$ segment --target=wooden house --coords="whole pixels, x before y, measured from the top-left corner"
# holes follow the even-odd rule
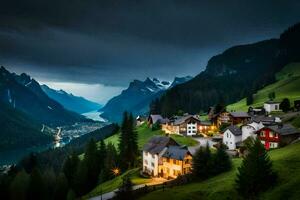
[[[291,125],[289,124],[280,124],[276,125],[266,126],[256,132],[257,136],[258,137],[259,137],[262,143],[265,147],[268,151],[268,149],[277,148],[281,145],[285,145],[290,143],[300,137],[300,131]]]

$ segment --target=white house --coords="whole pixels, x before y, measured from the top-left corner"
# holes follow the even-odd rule
[[[264,103],[264,109],[265,109],[267,113],[269,113],[273,111],[280,111],[279,104],[280,106],[280,102],[268,101]]]
[[[251,137],[255,138],[256,136],[256,131],[257,131],[264,127],[263,123],[261,121],[259,122],[255,122],[253,121],[252,123],[246,124],[241,127],[242,133],[242,141],[246,140],[249,137]]]
[[[242,130],[238,127],[234,125],[232,125],[228,127],[223,134],[223,144],[225,144],[228,148],[230,150],[235,150],[237,146],[236,147],[237,143],[242,141]]]
[[[159,163],[163,154],[167,151],[167,147],[170,145],[176,145],[180,146],[176,143],[176,141],[169,137],[158,136],[154,136],[144,145],[143,150],[143,172],[148,174],[152,176],[158,176],[159,172]]]

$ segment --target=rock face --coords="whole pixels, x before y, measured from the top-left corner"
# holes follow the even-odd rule
[[[50,88],[46,85],[41,85],[42,90],[52,99],[58,102],[62,105],[67,109],[69,110],[77,113],[80,114],[96,110],[100,109],[102,106],[99,104],[88,100],[82,97],[79,97],[68,93],[63,90],[55,90],[51,88]]]
[[[0,101],[9,105],[13,108],[23,112],[31,118],[35,120],[40,123],[46,124],[52,126],[57,126],[67,124],[71,124],[77,122],[87,120],[82,116],[80,115],[65,109],[62,105],[47,96],[41,88],[38,82],[30,77],[29,75],[25,74],[18,75],[10,72],[3,67],[0,67]]]
[[[180,78],[176,77],[172,83],[165,81],[160,81],[159,79],[155,78],[152,79],[148,78],[144,81],[136,80],[132,81],[127,89],[123,90],[121,94],[109,100],[107,104],[99,111],[103,112],[101,116],[111,121],[117,122],[121,122],[123,112],[126,111],[132,112],[135,115],[141,115],[147,113],[149,109],[149,105],[152,100],[159,97],[163,94],[169,89],[173,87],[186,81],[191,79],[191,77],[186,77]]]

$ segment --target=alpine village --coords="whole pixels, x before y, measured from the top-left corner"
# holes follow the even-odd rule
[[[118,199],[131,200],[135,199],[146,200],[173,200],[213,199],[217,200],[254,199],[283,199],[300,200],[300,22],[283,30],[275,37],[253,43],[237,45],[223,50],[209,59],[205,69],[194,76],[175,77],[173,81],[162,81],[157,78],[148,78],[144,81],[133,80],[128,87],[102,105],[64,91],[51,88],[47,83],[33,78],[28,74],[9,69],[9,65],[0,67],[0,200],[77,200],[84,199],[97,200]],[[94,119],[88,113],[96,110]]]

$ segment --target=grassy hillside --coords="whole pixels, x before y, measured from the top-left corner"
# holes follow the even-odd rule
[[[262,106],[264,102],[268,100],[268,94],[272,92],[275,92],[276,96],[275,100],[280,101],[284,98],[288,97],[290,100],[292,104],[294,100],[300,99],[300,87],[299,89],[300,81],[300,63],[291,63],[283,68],[280,72],[276,74],[276,76],[277,82],[273,84],[267,86],[257,92],[254,96],[254,100],[253,107]],[[227,107],[228,111],[235,110],[243,110],[245,111],[249,108],[246,104],[246,100],[245,98],[235,103],[228,106]]]
[[[162,130],[158,130],[152,131],[153,130],[146,125],[148,124],[144,124],[138,127],[137,126],[138,138],[138,143],[140,150],[146,142],[152,137],[156,135],[165,135],[163,131]],[[170,135],[170,137],[171,137],[177,141],[178,143],[182,145],[193,146],[197,144],[197,141],[190,137],[181,136],[177,135]],[[117,146],[118,145],[119,135],[120,134],[116,134],[110,137],[105,140],[106,143],[110,142]]]
[[[181,186],[176,187],[162,191],[159,190],[151,193],[141,198],[142,200],[163,199],[183,199],[187,200],[194,199],[216,199],[220,200],[225,199],[238,199],[234,184],[236,176],[237,168],[241,163],[242,159],[233,159],[234,167],[231,171],[212,178],[202,182],[196,182]],[[300,142],[286,147],[268,152],[274,165],[274,169],[279,173],[279,182],[274,188],[262,194],[261,199],[295,199],[300,199],[300,192],[299,188],[300,180]]]
[[[106,193],[112,191],[116,189],[121,185],[123,177],[129,175],[134,185],[144,184],[149,182],[152,180],[149,178],[143,178],[139,176],[139,169],[137,168],[128,171],[120,176],[117,177],[113,179],[103,183],[99,185],[93,190],[90,193],[83,197],[83,199],[87,199],[91,197],[99,195],[102,193]]]

